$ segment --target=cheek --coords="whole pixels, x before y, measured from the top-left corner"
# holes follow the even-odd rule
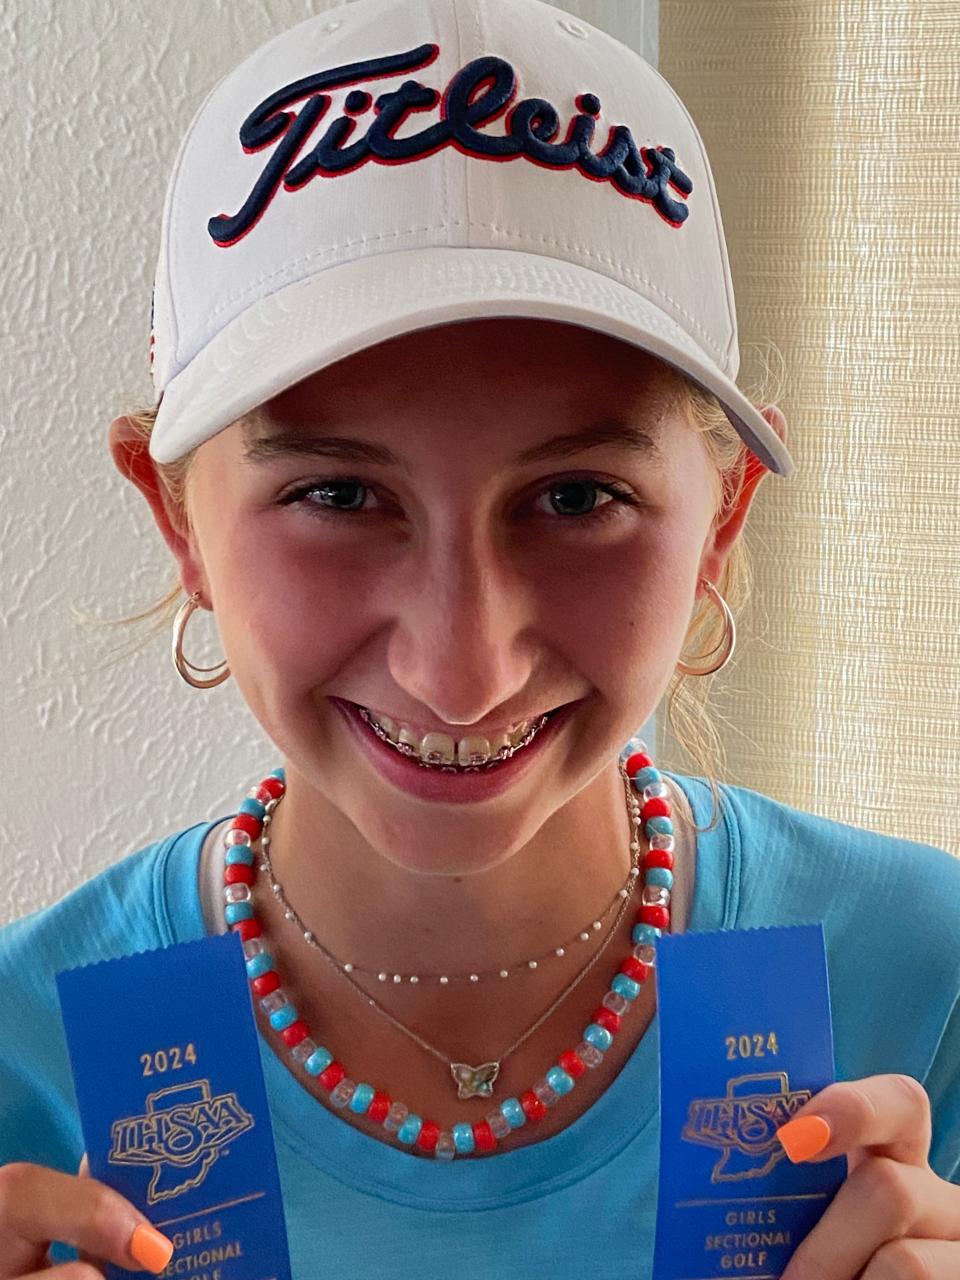
[[[636,673],[646,669],[656,679],[664,668],[671,671],[687,628],[693,604],[693,586],[700,547],[696,540],[670,520],[652,520],[644,525],[639,535],[600,555],[566,557],[562,574],[553,573],[551,581],[538,580],[544,616],[549,618],[548,633],[556,641],[563,637],[563,649],[583,672],[596,671],[599,665],[621,666]]]
[[[358,646],[363,619],[359,606],[365,595],[362,572],[340,548],[325,547],[319,538],[296,538],[279,530],[279,520],[240,523],[222,543],[223,555],[216,572],[216,606],[222,617],[221,634],[237,668],[247,668],[249,682],[267,683],[269,671],[274,670],[284,682],[315,684],[343,665]]]

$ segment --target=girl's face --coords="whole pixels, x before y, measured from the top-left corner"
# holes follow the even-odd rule
[[[714,531],[717,476],[701,441],[670,404],[677,385],[667,365],[603,334],[546,320],[493,318],[459,323],[407,334],[357,353],[292,388],[201,445],[187,496],[193,531],[181,561],[186,589],[200,588],[212,606],[233,679],[314,806],[318,823],[333,805],[384,857],[413,871],[470,873],[507,858],[603,770],[615,769],[618,752],[658,705],[674,670],[695,602],[699,574],[716,581],[741,520]],[[486,734],[570,702],[578,705],[530,768],[496,796],[464,805],[414,796],[385,778],[332,698],[356,703],[423,731]],[[334,435],[367,450],[350,460],[295,448]],[[653,441],[645,450],[610,437],[631,430]],[[546,442],[576,433],[590,438],[548,452]]]

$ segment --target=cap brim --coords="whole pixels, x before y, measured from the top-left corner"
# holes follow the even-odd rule
[[[416,329],[485,316],[530,316],[580,325],[622,339],[666,361],[718,398],[747,447],[774,473],[790,477],[796,465],[780,438],[735,384],[693,339],[656,305],[614,279],[571,262],[513,250],[435,247],[368,256],[324,270],[263,297],[227,324],[165,387],[150,442],[150,455],[160,463],[172,462],[261,404],[310,375],[359,350]]]

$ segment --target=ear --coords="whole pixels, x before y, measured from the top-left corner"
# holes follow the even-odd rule
[[[713,525],[701,559],[698,577],[704,577],[712,583],[717,583],[732,549],[743,528],[752,501],[761,480],[768,473],[768,469],[753,453],[748,453],[742,466],[743,482],[740,494],[735,504],[720,523]],[[783,443],[787,442],[787,422],[779,407],[773,405],[758,410],[764,419],[777,433]],[[726,486],[730,487],[740,478],[738,473],[723,480]]]
[[[197,591],[209,597],[206,579],[195,536],[183,511],[172,501],[165,485],[162,481],[155,461],[149,453],[148,444],[129,417],[116,418],[110,425],[108,436],[109,449],[115,465],[122,476],[136,485],[147,501],[159,530],[178,563],[182,586],[188,596]]]

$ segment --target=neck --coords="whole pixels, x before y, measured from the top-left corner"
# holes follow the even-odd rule
[[[478,972],[499,969],[548,952],[572,939],[605,913],[629,874],[631,827],[622,779],[615,761],[545,822],[529,842],[493,868],[467,875],[425,874],[400,867],[367,844],[343,813],[287,769],[287,792],[273,814],[269,829],[271,862],[288,902],[325,948],[340,960],[368,970],[423,974]]]

